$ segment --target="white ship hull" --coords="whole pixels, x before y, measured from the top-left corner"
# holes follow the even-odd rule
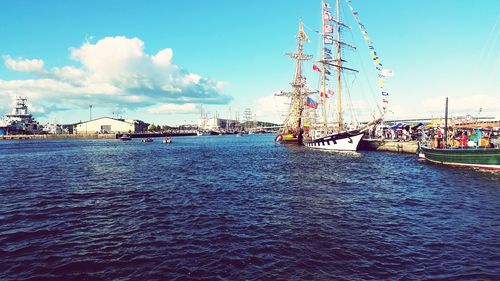
[[[309,148],[318,149],[330,150],[343,151],[356,151],[362,138],[364,134],[362,133],[351,134],[345,133],[340,134],[334,134],[312,140],[313,141],[304,141],[304,145]]]

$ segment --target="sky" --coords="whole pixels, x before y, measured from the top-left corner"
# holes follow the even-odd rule
[[[299,18],[303,21],[311,42],[305,43],[305,52],[313,55],[313,59],[305,63],[304,73],[312,90],[319,88],[318,75],[311,67],[319,58],[320,42],[317,30],[321,29],[321,0],[194,0],[190,1],[158,0],[137,1],[113,0],[58,1],[54,0],[0,0],[0,114],[9,112],[15,96],[27,97],[33,115],[41,122],[72,123],[89,119],[92,104],[92,118],[105,116],[138,119],[154,124],[169,125],[196,123],[202,109],[210,116],[233,117],[238,112],[242,116],[245,108],[250,108],[258,120],[281,123],[287,108],[287,101],[273,95],[281,90],[289,91],[294,71],[294,62],[284,54],[295,51]],[[352,4],[358,13],[385,68],[391,69],[395,75],[386,79],[385,87],[389,94],[389,119],[442,117],[445,97],[449,97],[450,113],[456,116],[467,114],[500,118],[500,1],[496,0],[378,0],[352,0]],[[344,39],[358,47],[355,51],[344,50],[348,65],[361,71],[356,75],[346,75],[345,85],[349,85],[348,100],[361,121],[369,119],[380,102],[377,78],[368,49],[350,11],[342,0],[344,20],[353,28],[344,34]]]

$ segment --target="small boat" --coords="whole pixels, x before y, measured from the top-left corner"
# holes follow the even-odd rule
[[[471,145],[468,144],[466,134],[465,138],[462,142],[462,146],[456,147],[450,147],[447,137],[442,137],[443,140],[436,138],[437,145],[432,147],[428,145],[424,145],[419,148],[417,152],[420,160],[424,159],[430,162],[454,166],[461,166],[492,170],[500,170],[500,146],[496,145],[492,148],[490,144],[484,147],[478,147],[473,140]],[[444,136],[448,136],[448,98],[446,98],[445,111],[445,129]]]
[[[462,166],[493,170],[500,170],[500,148],[430,148],[422,145],[419,157],[423,157],[425,160],[436,163],[454,166]]]
[[[132,139],[131,137],[127,135],[124,135],[119,138],[119,139],[123,141],[128,141]]]
[[[172,138],[170,137],[165,137],[162,142],[164,143],[168,143],[166,144],[171,143],[172,143]]]
[[[207,130],[198,130],[197,132],[197,136],[210,136],[211,134],[211,132]]]
[[[154,141],[153,138],[146,138],[141,141],[143,142],[153,142]]]

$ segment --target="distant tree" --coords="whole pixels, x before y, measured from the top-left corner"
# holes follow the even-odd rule
[[[158,128],[159,127],[153,124],[152,124],[148,127],[148,131],[153,132],[157,131]]]

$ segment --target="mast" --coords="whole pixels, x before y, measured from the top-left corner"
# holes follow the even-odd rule
[[[313,57],[303,53],[303,42],[309,40],[309,39],[303,28],[302,20],[300,18],[299,27],[299,31],[297,37],[297,53],[288,53],[287,55],[296,61],[294,79],[291,83],[292,88],[292,92],[281,92],[275,95],[278,96],[284,96],[291,97],[290,111],[284,123],[284,130],[288,130],[297,135],[299,144],[302,144],[302,114],[304,110],[304,106],[305,98],[309,95],[317,92],[308,91],[306,84],[306,79],[302,73],[302,61],[309,60]]]
[[[447,142],[448,124],[448,97],[446,97],[445,108],[445,120],[444,137],[444,144],[443,148],[446,148],[447,146]]]
[[[321,9],[322,13],[321,15],[322,21],[322,46],[321,50],[322,72],[321,78],[322,83],[321,90],[323,94],[323,108],[322,106],[323,121],[324,133],[327,134],[328,132],[327,108],[326,87],[326,74],[325,51],[325,38],[324,38],[326,34],[325,31],[325,23],[326,25],[325,14],[326,10],[324,1],[321,1],[321,5],[322,5]]]
[[[337,34],[335,39],[331,38],[329,44],[334,43],[336,50],[336,58],[333,60],[322,61],[327,65],[336,68],[337,72],[337,110],[338,128],[338,132],[344,131],[344,123],[342,109],[342,85],[341,81],[342,77],[342,71],[346,70],[354,72],[358,72],[357,70],[343,66],[343,63],[347,61],[342,59],[342,47],[348,47],[356,50],[356,47],[350,44],[341,41],[341,36],[342,28],[346,28],[351,29],[351,27],[341,22],[340,7],[340,0],[336,0],[336,19],[330,18],[327,20],[332,22],[336,28],[335,29]],[[324,52],[325,47],[323,47],[323,57],[325,57]],[[324,7],[328,7],[330,6],[324,3]],[[325,75],[323,73],[323,83],[325,79]],[[324,39],[326,37],[323,35]],[[325,42],[322,43],[325,45]]]
[[[337,28],[337,39],[336,43],[337,53],[337,74],[338,82],[337,80],[338,85],[337,92],[337,100],[338,122],[338,132],[340,132],[344,130],[343,125],[342,106],[341,83],[341,74],[342,64],[340,40],[341,40],[340,35],[341,29],[340,10],[340,0],[336,0],[336,4]]]

